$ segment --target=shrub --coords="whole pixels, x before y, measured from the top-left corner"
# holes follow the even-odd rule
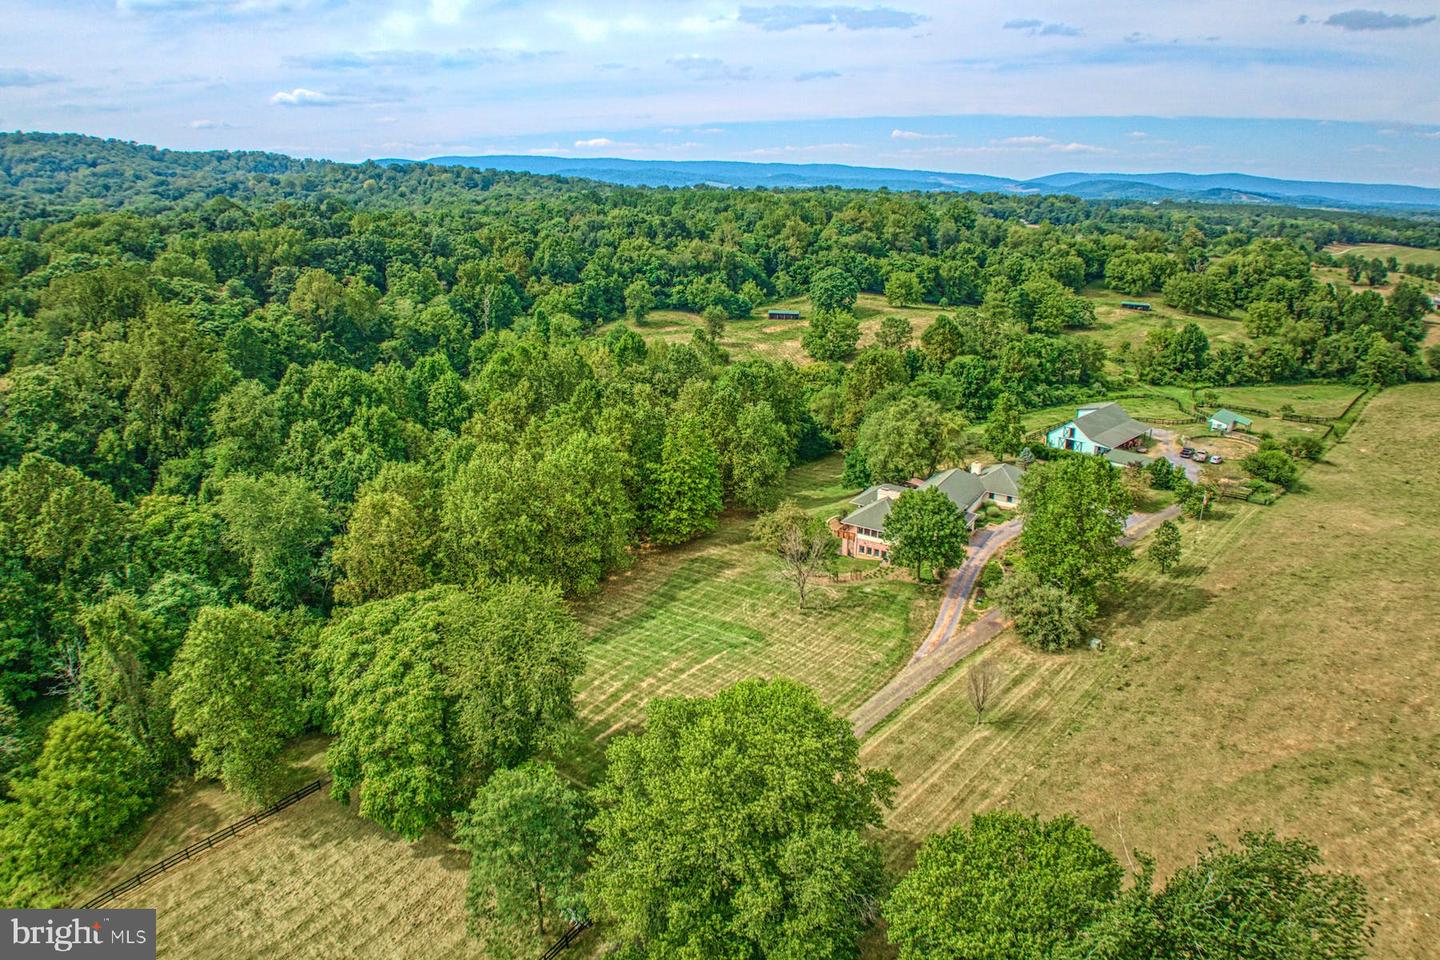
[[[1252,476],[1275,484],[1287,490],[1293,489],[1299,478],[1299,469],[1294,459],[1286,451],[1275,449],[1263,449],[1244,458],[1241,462],[1242,467]]]
[[[1044,651],[1057,652],[1082,646],[1090,619],[1090,611],[1082,600],[1058,585],[1042,582],[1033,574],[1021,571],[1005,579],[993,592],[992,597],[1015,622],[1016,629],[1024,642]]]

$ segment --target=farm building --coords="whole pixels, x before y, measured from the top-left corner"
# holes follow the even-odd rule
[[[1114,451],[1125,451],[1135,457],[1133,450],[1151,436],[1151,428],[1132,418],[1118,403],[1107,403],[1102,405],[1078,408],[1075,419],[1048,430],[1046,437],[1047,447],[1105,456]],[[1112,463],[1117,461],[1111,456]]]
[[[797,310],[781,309],[771,309],[766,312],[769,320],[795,320],[800,318],[800,312]]]
[[[884,534],[885,521],[895,500],[910,490],[937,487],[965,514],[968,525],[973,526],[977,511],[987,502],[1007,509],[1018,506],[1023,468],[1010,464],[995,464],[987,467],[975,462],[968,471],[957,468],[941,471],[923,481],[913,480],[905,484],[881,484],[870,487],[849,502],[857,508],[844,517],[832,521],[832,528],[841,540],[840,552],[842,556],[888,560],[890,545]]]
[[[1208,419],[1208,427],[1212,430],[1222,434],[1226,434],[1237,430],[1245,433],[1254,421],[1250,419],[1227,409],[1222,408],[1216,411]]]

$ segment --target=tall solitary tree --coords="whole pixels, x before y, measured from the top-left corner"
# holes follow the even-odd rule
[[[901,566],[914,566],[917,580],[921,577],[922,564],[929,563],[938,575],[942,570],[956,566],[964,559],[969,533],[964,516],[952,500],[936,487],[907,491],[895,501],[885,522],[884,533],[891,545],[890,561]]]
[[[809,291],[812,303],[817,311],[829,313],[836,312],[848,312],[853,309],[858,297],[859,288],[854,278],[843,269],[836,267],[827,267],[818,271],[812,279]]]
[[[831,960],[854,957],[883,880],[879,850],[863,831],[878,824],[896,783],[890,774],[860,766],[858,743],[848,723],[823,707],[812,691],[789,680],[745,680],[711,697],[652,700],[643,732],[611,741],[605,778],[595,792],[595,852],[587,882],[588,903],[638,958],[714,960],[742,957],[779,957]]]
[[[193,755],[201,775],[219,778],[229,788],[257,801],[269,798],[277,782],[277,760],[286,741],[296,730],[297,689],[278,658],[273,620],[263,613],[245,605],[231,608],[202,608],[188,632],[173,665],[172,707],[176,734],[194,739]]]
[[[1181,535],[1178,525],[1173,521],[1166,520],[1156,531],[1146,553],[1157,565],[1163,573],[1168,573],[1179,560],[1181,553]]]
[[[1021,564],[1042,582],[1054,584],[1092,606],[1101,588],[1112,583],[1130,559],[1129,551],[1117,543],[1133,503],[1116,470],[1100,457],[1068,457],[1035,466],[1023,478],[1020,508],[1025,520],[1020,539],[1022,550]]]
[[[1004,393],[999,397],[985,425],[984,438],[985,445],[994,453],[1001,456],[1018,453],[1024,445],[1024,431],[1020,416],[1018,402],[1012,394]]]
[[[695,416],[682,416],[671,424],[664,441],[661,463],[656,472],[654,502],[656,506],[651,519],[651,534],[656,542],[664,544],[681,543],[714,529],[716,518],[723,508],[723,480],[716,451],[701,422]]]

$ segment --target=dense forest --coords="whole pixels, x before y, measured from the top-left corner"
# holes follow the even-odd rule
[[[1408,280],[1382,293],[1316,280],[1312,264],[1343,265],[1362,287],[1392,280],[1384,263],[1337,261],[1322,248],[1338,240],[1440,245],[1436,221],[1288,209],[1083,202],[1071,198],[818,191],[647,190],[457,168],[354,166],[257,154],[181,154],[86,138],[15,134],[0,137],[0,742],[10,799],[0,807],[5,902],[53,902],[180,776],[198,773],[261,800],[272,792],[274,760],[290,737],[316,728],[333,735],[328,762],[338,795],[360,794],[361,813],[410,838],[448,821],[486,783],[550,749],[572,718],[571,689],[584,655],[566,599],[590,593],[644,544],[677,545],[712,530],[723,509],[773,509],[788,467],[840,449],[857,484],[913,468],[885,442],[901,424],[917,427],[933,467],[1012,432],[1018,414],[1141,382],[1200,386],[1338,379],[1376,387],[1435,376],[1440,357],[1422,350],[1428,297]],[[1138,349],[1116,354],[1072,332],[1094,324],[1093,285],[1243,322],[1247,339],[1212,345],[1198,324],[1157,325]],[[715,333],[767,302],[804,295],[812,305],[804,365],[726,353]],[[945,308],[917,342],[892,326],[862,350],[851,309],[862,291]],[[706,319],[690,343],[647,342],[638,323],[658,309],[690,311]],[[845,802],[869,810],[884,786],[851,769]],[[646,756],[620,757],[644,776]]]

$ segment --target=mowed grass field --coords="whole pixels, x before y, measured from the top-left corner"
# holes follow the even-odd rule
[[[1059,656],[1039,655],[1006,636],[980,655],[994,656],[1009,678],[992,721],[976,729],[965,700],[963,664],[874,733],[864,745],[865,761],[894,769],[902,784],[890,822],[891,859],[903,865],[924,836],[987,808],[1079,815],[1123,862],[1135,848],[1156,855],[1163,874],[1188,861],[1212,833],[1231,840],[1242,828],[1269,828],[1314,839],[1330,865],[1362,876],[1379,920],[1374,956],[1388,960],[1429,959],[1440,941],[1440,607],[1435,574],[1440,556],[1440,384],[1399,387],[1375,397],[1341,444],[1304,476],[1307,489],[1268,508],[1229,504],[1205,524],[1184,523],[1185,555],[1177,572],[1164,577],[1143,558],[1132,569],[1122,598],[1099,628],[1106,650]]]
[[[640,724],[646,702],[657,696],[704,695],[746,677],[788,677],[812,685],[825,703],[843,714],[865,700],[904,663],[933,620],[938,603],[939,588],[883,577],[817,586],[801,611],[792,585],[779,578],[774,561],[749,541],[750,516],[725,515],[716,533],[696,543],[643,558],[632,571],[609,580],[597,597],[577,606],[576,612],[589,637],[586,670],[576,700],[591,745],[601,746],[609,737]],[[835,456],[792,470],[785,491],[813,513],[825,517],[848,511],[849,492],[839,486],[842,458]],[[588,747],[577,774],[587,776],[600,762],[596,747]]]
[[[576,610],[587,635],[588,665],[577,696],[584,734],[566,750],[568,772],[585,779],[599,773],[604,740],[638,723],[651,697],[709,693],[745,676],[788,676],[810,684],[841,714],[854,707],[889,678],[928,630],[938,605],[938,588],[879,578],[816,587],[808,610],[798,611],[792,587],[772,575],[771,561],[748,540],[750,517],[727,513],[715,534],[679,549],[649,553]],[[469,858],[436,833],[409,845],[321,793],[116,901],[116,906],[157,908],[160,957],[211,960],[268,960],[272,958],[480,958],[484,951],[465,937],[464,895]],[[137,849],[83,892],[87,896],[241,817],[249,810],[213,784],[183,786],[151,817]],[[849,493],[838,485],[843,462],[838,455],[792,470],[785,493],[821,517],[841,511]],[[315,737],[292,749],[291,787],[323,775],[323,738]],[[593,936],[566,956],[585,957],[600,946]]]
[[[1110,350],[1116,350],[1125,342],[1139,347],[1150,331],[1168,322],[1177,328],[1189,322],[1199,325],[1211,342],[1242,341],[1247,339],[1243,324],[1239,319],[1187,313],[1167,305],[1158,291],[1142,296],[1132,296],[1098,285],[1091,285],[1082,292],[1096,309],[1096,325],[1090,329],[1074,331],[1074,335],[1097,340]],[[1122,301],[1136,301],[1151,304],[1151,311],[1130,310],[1120,306]]]
[[[111,906],[156,908],[158,957],[221,960],[373,958],[483,958],[483,950],[465,935],[464,895],[469,858],[437,833],[408,844],[320,792],[120,898]],[[245,815],[249,811],[213,783],[178,791],[151,819],[145,837],[134,852],[86,891],[91,894]],[[323,775],[324,738],[310,738],[290,751],[296,785]]]

